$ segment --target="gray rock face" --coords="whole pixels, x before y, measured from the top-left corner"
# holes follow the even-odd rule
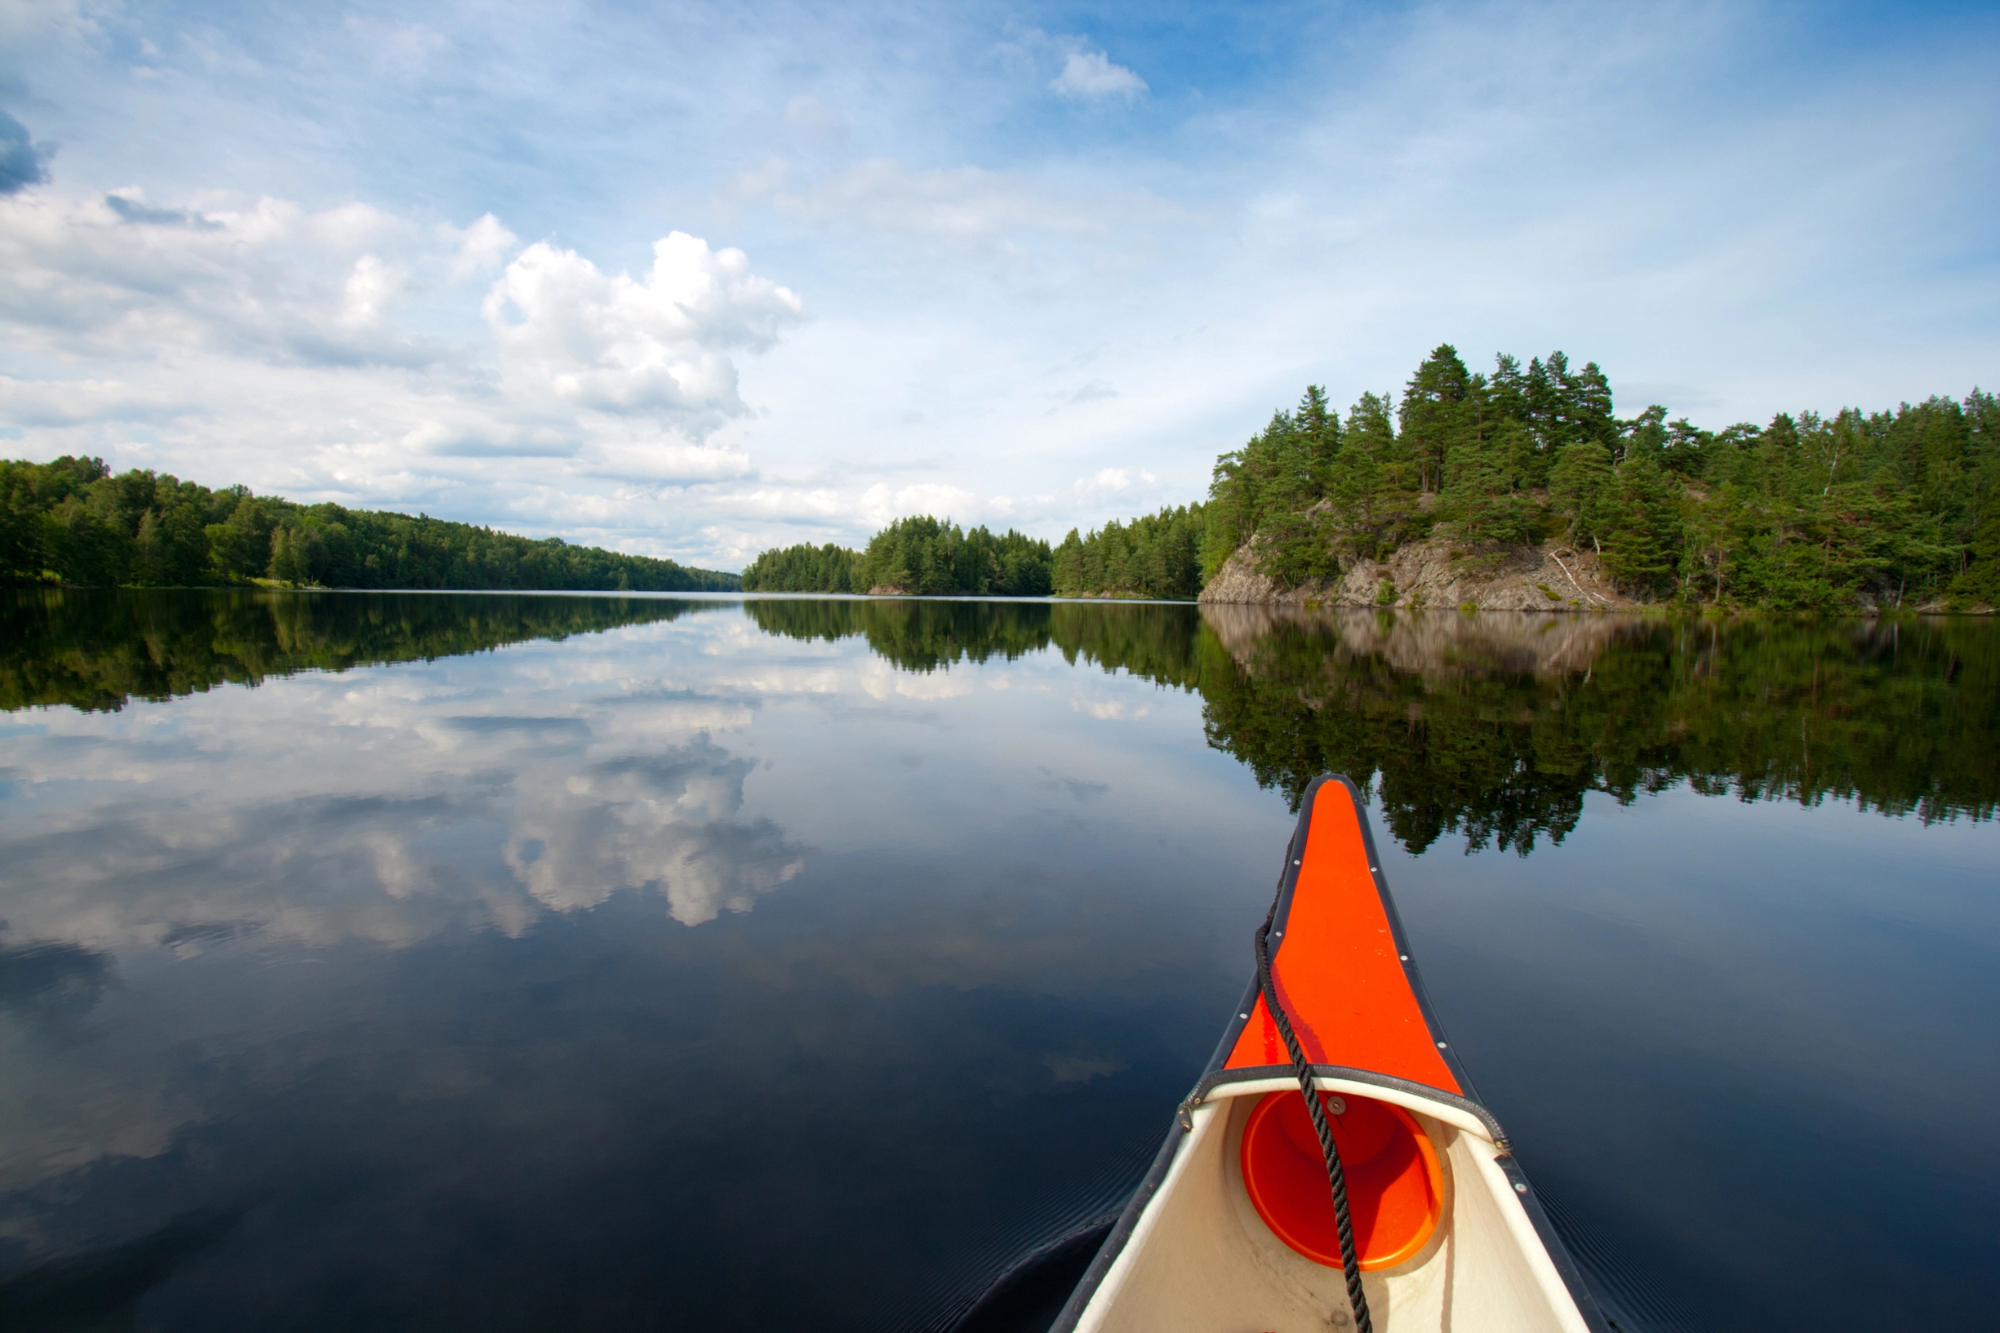
[[[1339,579],[1285,588],[1258,570],[1252,545],[1236,551],[1198,596],[1201,603],[1453,609],[1470,605],[1480,610],[1561,611],[1620,609],[1638,605],[1615,590],[1594,553],[1559,544],[1470,547],[1443,537],[1402,547],[1385,563],[1365,558],[1344,558]]]

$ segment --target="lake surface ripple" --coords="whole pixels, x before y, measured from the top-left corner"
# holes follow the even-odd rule
[[[1300,790],[1324,770],[1365,784],[1390,880],[1445,1027],[1607,1305],[1628,1330],[2000,1326],[2000,1155],[1984,1115],[2000,1098],[2000,627],[1976,620],[1678,622],[1576,617],[1340,614],[1181,606],[809,599],[54,592],[0,594],[0,1316],[7,1329],[947,1329],[1012,1265],[1121,1206],[1242,991]],[[1044,1323],[1074,1261],[1061,1259],[1017,1305],[1016,1327]]]

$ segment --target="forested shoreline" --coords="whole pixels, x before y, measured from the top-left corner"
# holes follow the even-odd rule
[[[1363,393],[1343,417],[1319,385],[1216,463],[1206,501],[1070,534],[1048,551],[1047,590],[1061,596],[1196,597],[1234,557],[1280,589],[1333,589],[1358,562],[1383,560],[1416,543],[1437,542],[1443,559],[1475,576],[1512,552],[1535,547],[1588,559],[1626,600],[1643,604],[1767,610],[1992,609],[2000,596],[2000,399],[1975,387],[1962,401],[1935,396],[1888,411],[1799,412],[1711,432],[1654,404],[1626,419],[1615,415],[1611,382],[1594,362],[1575,369],[1562,351],[1527,363],[1501,353],[1489,374],[1471,372],[1451,345],[1439,345],[1416,370],[1400,395]],[[882,577],[877,542],[913,549],[906,536],[920,520],[900,519],[861,552],[803,545],[760,554],[744,584],[765,591],[888,591],[956,596],[1002,591],[990,580],[957,578],[958,563],[941,555],[914,560],[925,574],[907,581]]]
[[[762,552],[742,574],[742,589],[752,591],[982,596],[1047,596],[1052,590],[1050,545],[1012,530],[997,536],[982,525],[967,531],[952,522],[925,515],[897,520],[876,534],[861,552],[835,545],[801,545]]]
[[[2000,605],[2000,398],[1975,388],[1960,401],[1936,396],[1889,411],[1787,414],[1709,432],[1655,404],[1626,419],[1614,414],[1612,384],[1595,362],[1574,369],[1562,351],[1527,363],[1501,353],[1489,373],[1473,373],[1448,343],[1426,357],[1398,396],[1364,392],[1343,417],[1318,385],[1215,464],[1205,500],[1066,535],[1060,543],[915,514],[890,523],[861,548],[801,545],[761,552],[741,576],[432,518],[293,502],[136,469],[114,476],[99,458],[0,462],[0,583],[90,586],[276,586],[427,590],[742,591],[950,596],[1196,598],[1228,567],[1292,596],[1393,604],[1394,586],[1347,587],[1406,548],[1476,581],[1518,551],[1578,557],[1627,602],[1696,608],[1841,611],[1860,609],[1978,610]]]
[[[217,489],[136,468],[113,477],[101,459],[65,456],[44,464],[17,460],[0,462],[0,581],[21,585],[225,587],[258,583],[384,590],[509,590],[734,591],[739,585],[735,574],[685,567],[675,562],[568,544],[557,538],[533,540],[465,523],[328,504],[305,506],[238,487]]]
[[[1202,505],[1166,509],[1122,524],[1115,520],[1085,536],[1073,529],[1057,548],[1010,530],[997,537],[982,526],[966,532],[953,523],[924,515],[898,520],[877,534],[864,550],[805,544],[762,552],[743,573],[744,591],[966,596],[1111,596],[1150,599],[1193,599],[1201,590]]]

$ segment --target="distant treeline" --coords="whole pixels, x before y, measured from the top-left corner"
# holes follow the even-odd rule
[[[966,532],[953,522],[919,515],[895,521],[874,536],[863,552],[832,545],[817,547],[802,545],[762,552],[742,574],[742,590],[840,593],[876,591],[908,595],[1007,596],[1047,596],[1052,589],[1050,545],[1012,530],[997,536],[981,525]]]
[[[230,683],[252,685],[305,670],[329,671],[477,653],[524,641],[553,640],[635,624],[671,621],[693,610],[733,608],[732,602],[645,598],[524,596],[446,597],[383,592],[366,598],[295,594],[264,589],[169,591],[72,589],[0,590],[0,710],[63,704],[84,711],[116,711],[131,699],[164,700]]]
[[[1864,594],[1881,604],[1952,599],[1963,604],[2000,602],[2000,400],[1976,389],[1960,403],[1937,396],[1892,412],[1780,415],[1762,428],[1746,422],[1712,433],[1653,406],[1627,420],[1614,416],[1611,385],[1594,362],[1574,371],[1560,351],[1522,368],[1513,356],[1498,356],[1492,374],[1473,374],[1446,344],[1421,363],[1397,403],[1365,392],[1343,421],[1318,386],[1216,466],[1206,511],[1203,570],[1208,578],[1247,543],[1259,570],[1293,586],[1337,577],[1344,557],[1385,558],[1405,543],[1435,535],[1453,538],[1465,559],[1507,543],[1559,541],[1597,553],[1619,586],[1643,599],[1803,610],[1852,607]]]
[[[548,539],[536,541],[463,523],[322,504],[309,507],[235,487],[218,490],[141,469],[112,476],[101,459],[64,456],[50,463],[0,461],[0,581],[24,584],[56,582],[90,586],[232,586],[265,579],[291,585],[386,589],[695,591],[737,589],[738,576]]]
[[[998,538],[982,526],[963,533],[956,525],[923,515],[899,520],[875,535],[865,551],[803,544],[762,552],[743,573],[743,590],[842,593],[878,590],[922,595],[1111,596],[1191,600],[1201,589],[1202,506],[1168,508],[1125,524],[1113,521],[1083,536],[1074,528],[1056,549],[1012,530]]]
[[[1074,527],[1055,550],[1053,581],[1058,594],[1066,596],[1125,596],[1158,599],[1192,599],[1198,595],[1204,582],[1201,561],[1205,530],[1203,505],[1163,508],[1158,514],[1142,516],[1125,525],[1114,520],[1082,537]]]

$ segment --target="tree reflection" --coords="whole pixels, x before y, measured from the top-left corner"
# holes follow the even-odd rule
[[[0,593],[0,710],[60,704],[88,711],[118,710],[131,698],[162,700],[230,683],[251,684],[305,670],[344,671],[358,666],[441,658],[519,643],[675,619],[694,610],[729,604],[678,599],[573,596],[309,593],[257,591],[51,590]]]
[[[923,672],[1054,648],[1065,656],[1201,694],[1207,740],[1247,764],[1262,785],[1282,791],[1294,807],[1314,775],[1342,771],[1380,795],[1391,832],[1414,852],[1449,834],[1525,854],[1543,838],[1558,841],[1577,825],[1586,792],[1605,792],[1621,802],[1683,782],[1704,793],[1815,803],[1828,797],[1926,820],[1993,817],[2000,780],[2000,626],[1971,619],[1717,620],[1436,613],[1385,614],[1258,607],[996,602],[772,600],[747,607],[764,631],[799,638],[864,637],[875,652],[901,669]]]

